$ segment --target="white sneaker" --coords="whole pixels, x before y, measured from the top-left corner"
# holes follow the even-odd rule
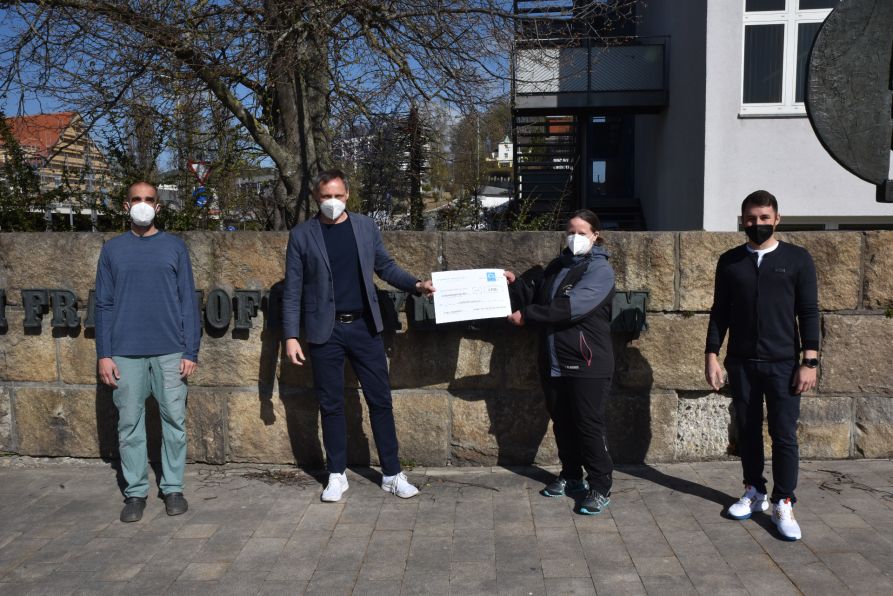
[[[410,498],[418,494],[418,488],[411,484],[404,473],[401,472],[394,476],[383,476],[381,487],[384,491],[392,493],[402,498]]]
[[[328,483],[321,496],[321,500],[325,502],[337,502],[341,500],[344,491],[345,491],[350,487],[347,480],[346,473],[330,473],[329,476]]]
[[[801,529],[794,517],[792,503],[788,497],[773,506],[772,520],[776,525],[779,532],[783,539],[790,541],[795,541],[801,539]]]
[[[749,519],[754,512],[766,512],[769,508],[769,501],[767,495],[760,493],[751,485],[747,485],[744,495],[735,503],[728,508],[728,514],[732,519],[741,520]]]

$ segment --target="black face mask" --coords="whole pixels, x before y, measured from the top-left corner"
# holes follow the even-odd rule
[[[769,239],[774,234],[774,226],[769,224],[757,224],[743,228],[748,238],[757,245],[761,245]]]

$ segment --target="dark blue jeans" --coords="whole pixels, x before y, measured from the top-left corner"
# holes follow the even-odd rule
[[[744,483],[753,486],[760,492],[765,494],[767,481],[763,474],[765,464],[762,427],[763,421],[763,400],[765,395],[768,428],[772,444],[772,464],[773,486],[771,500],[775,503],[787,498],[796,503],[795,491],[798,477],[799,455],[797,436],[797,427],[800,411],[800,395],[793,393],[791,385],[798,366],[795,359],[773,362],[749,360],[729,357],[725,362],[736,418],[739,452],[743,466]]]
[[[388,476],[398,474],[401,470],[398,455],[398,444],[394,422],[386,356],[381,334],[375,333],[370,321],[361,319],[348,323],[335,322],[332,335],[327,342],[320,344],[309,344],[309,352],[312,362],[315,390],[320,410],[324,444],[327,460],[327,468],[330,473],[342,473],[346,470],[347,432],[344,405],[344,365],[345,357],[349,360],[360,383],[369,411],[371,426],[383,474]]]

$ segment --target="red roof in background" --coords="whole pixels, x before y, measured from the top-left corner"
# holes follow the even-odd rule
[[[59,141],[61,135],[70,125],[77,114],[76,112],[62,112],[50,114],[42,114],[27,116],[7,117],[6,122],[14,136],[23,147],[29,150],[46,156]]]

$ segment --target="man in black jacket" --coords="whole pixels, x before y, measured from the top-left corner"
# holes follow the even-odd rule
[[[742,202],[742,220],[748,242],[721,255],[716,269],[714,299],[710,317],[705,350],[705,373],[708,384],[717,392],[724,382],[718,355],[727,330],[729,340],[725,365],[732,394],[738,433],[738,441],[746,490],[740,500],[729,507],[728,514],[735,519],[747,519],[755,512],[768,510],[762,434],[763,400],[765,395],[769,433],[772,441],[772,518],[784,540],[799,540],[802,533],[793,515],[799,458],[796,432],[800,409],[800,394],[815,387],[820,337],[816,273],[812,258],[805,249],[777,240],[773,235],[780,219],[776,197],[761,189],[751,194]]]

